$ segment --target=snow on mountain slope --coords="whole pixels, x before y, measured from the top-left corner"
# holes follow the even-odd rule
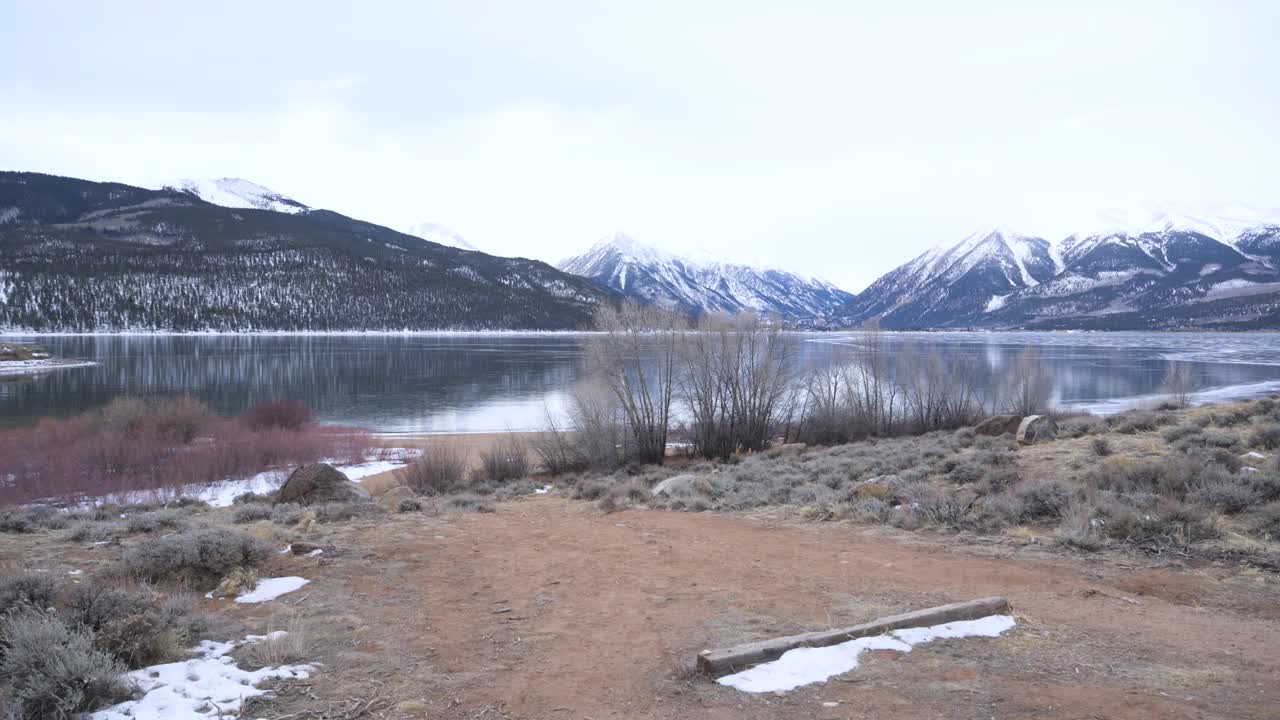
[[[1082,237],[1138,236],[1174,232],[1196,233],[1227,244],[1233,244],[1248,231],[1267,226],[1280,227],[1280,208],[1265,209],[1242,205],[1234,205],[1205,208],[1185,208],[1166,204],[1145,211],[1127,211],[1111,210],[1100,213],[1095,220],[1080,227],[1076,235]]]
[[[1072,318],[1096,318],[1119,314],[1171,317],[1168,310],[1223,295],[1223,289],[1266,288],[1280,278],[1280,215],[1237,209],[1231,213],[1196,215],[1166,211],[1121,217],[1116,214],[1093,229],[1073,234],[1055,245],[1001,228],[980,231],[951,246],[935,247],[880,278],[860,294],[844,313],[854,324],[876,319],[889,327],[1026,326],[1049,320],[1060,325]],[[1252,310],[1236,305],[1233,321],[1252,322],[1248,313],[1267,314],[1265,298]]]
[[[1002,227],[994,227],[972,233],[956,245],[935,247],[882,277],[861,293],[850,309],[850,316],[855,323],[877,318],[886,318],[888,322],[914,326],[946,322],[955,317],[968,317],[1003,307],[1005,298],[1019,290],[1035,286],[1050,279],[1056,274],[1058,265],[1047,241]]]
[[[171,189],[192,195],[212,204],[224,207],[267,210],[292,214],[307,212],[311,208],[289,197],[257,184],[238,178],[218,178],[216,179],[180,179],[154,186],[153,189]]]
[[[585,253],[562,261],[558,269],[585,277],[634,299],[694,313],[713,312],[751,312],[777,314],[789,320],[822,320],[854,297],[827,282],[775,269],[764,269],[727,262],[700,262],[670,253],[619,232],[604,237]]]
[[[478,251],[477,247],[465,240],[461,235],[449,228],[435,223],[425,222],[413,226],[408,229],[408,234],[442,245],[468,251]]]

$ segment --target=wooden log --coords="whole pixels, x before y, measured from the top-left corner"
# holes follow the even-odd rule
[[[902,628],[925,627],[965,620],[972,620],[992,615],[1007,614],[1010,606],[1004,597],[989,597],[971,601],[946,605],[882,618],[867,623],[838,629],[819,631],[749,643],[722,649],[703,650],[697,657],[699,671],[715,676],[737,671],[752,665],[776,659],[789,650],[801,647],[825,647],[845,642],[852,639],[879,635]]]

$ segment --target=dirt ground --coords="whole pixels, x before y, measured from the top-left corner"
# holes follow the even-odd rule
[[[795,523],[781,516],[699,514],[644,510],[604,513],[588,504],[543,495],[499,504],[496,514],[404,514],[319,527],[317,541],[332,543],[339,551],[316,559],[284,558],[273,572],[305,575],[313,584],[276,604],[247,609],[219,606],[256,630],[278,623],[281,606],[298,615],[324,668],[306,683],[280,686],[275,700],[254,703],[245,716],[265,718],[900,718],[1197,718],[1280,718],[1280,578],[1240,568],[1162,566],[1143,556],[1128,562],[1076,559],[1031,543],[1024,546],[839,524]],[[939,641],[906,653],[874,652],[853,673],[783,694],[748,695],[690,675],[686,669],[701,648],[857,622],[890,613],[997,594],[1010,598],[1019,626],[1005,637]]]
[[[313,583],[272,603],[249,607],[222,600],[203,601],[225,638],[283,628],[303,635],[308,657],[322,665],[312,679],[277,686],[275,699],[250,701],[243,716],[270,720],[386,718],[869,718],[1093,718],[1273,720],[1280,717],[1280,576],[1235,565],[1199,565],[1140,555],[1077,558],[1027,538],[984,539],[836,523],[799,522],[782,513],[724,514],[637,510],[610,513],[553,494],[497,503],[497,513],[393,514],[315,526],[306,539],[334,548],[317,558],[277,556],[264,575],[303,575]],[[692,659],[703,648],[850,624],[896,612],[991,595],[1009,597],[1019,625],[1004,637],[949,640],[919,646],[909,653],[873,652],[852,673],[783,694],[746,695],[690,673]],[[92,573],[115,563],[120,547],[69,544],[54,534],[0,536],[0,568]]]

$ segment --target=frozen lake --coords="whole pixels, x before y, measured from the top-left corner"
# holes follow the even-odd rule
[[[89,359],[98,364],[32,376],[0,377],[0,423],[21,424],[43,415],[68,415],[102,405],[115,396],[190,393],[231,414],[266,398],[302,399],[312,406],[321,420],[360,425],[382,432],[470,432],[533,429],[541,426],[548,411],[557,413],[584,372],[580,336],[496,334],[425,335],[219,335],[197,336],[135,335],[8,337],[42,342],[58,357]],[[896,356],[935,352],[945,360],[976,361],[986,386],[995,388],[1023,348],[1036,347],[1054,377],[1054,399],[1057,405],[1110,413],[1157,395],[1169,361],[1182,360],[1191,364],[1204,399],[1230,399],[1280,391],[1280,333],[1232,334],[1206,333],[886,333],[884,337]],[[790,336],[802,366],[813,367],[846,359],[858,334],[803,333]]]

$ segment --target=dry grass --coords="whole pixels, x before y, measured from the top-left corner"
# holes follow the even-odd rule
[[[268,621],[266,630],[263,634],[266,638],[255,642],[247,643],[237,650],[236,655],[254,668],[277,666],[305,662],[312,659],[315,643],[308,624],[300,615],[294,612],[276,614]]]

